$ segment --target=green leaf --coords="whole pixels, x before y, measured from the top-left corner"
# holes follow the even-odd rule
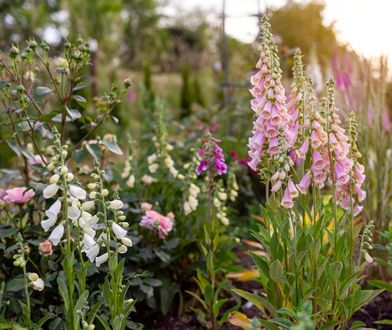
[[[81,82],[79,83],[74,87],[73,87],[72,91],[75,92],[80,90],[83,89],[89,85],[85,82]]]
[[[1,229],[0,234],[0,238],[7,238],[14,235],[18,232],[18,229],[14,227],[12,227],[5,229]]]
[[[112,152],[119,155],[122,155],[123,153],[122,151],[115,140],[115,139],[108,140],[104,139],[101,142]]]
[[[184,291],[189,294],[201,303],[201,304],[205,310],[208,310],[208,308],[206,304],[196,293],[186,290]]]
[[[372,322],[376,324],[387,325],[392,325],[392,320],[380,320],[378,321]]]
[[[39,329],[41,329],[44,324],[49,320],[54,318],[56,315],[52,313],[48,312],[47,313],[47,314],[40,319],[36,324],[36,328]]]
[[[24,278],[22,277],[18,278],[15,278],[8,282],[6,286],[6,291],[9,292],[14,292],[19,291],[23,289],[24,289]]]
[[[57,281],[60,294],[62,296],[66,310],[68,310],[70,304],[69,303],[68,289],[64,278],[62,274],[57,277]]]
[[[381,289],[384,289],[390,292],[392,292],[392,284],[389,283],[381,280],[369,280],[368,282],[369,284]]]
[[[73,95],[72,99],[73,98],[74,99],[79,103],[85,103],[87,102],[85,98],[83,96],[79,95]]]
[[[54,90],[44,86],[40,86],[36,88],[34,95],[39,97],[41,96],[45,96],[51,94]]]
[[[232,291],[241,297],[251,302],[252,303],[263,313],[264,317],[269,317],[265,309],[266,309],[270,312],[272,316],[276,316],[276,308],[267,300],[266,299],[252,293],[239,289],[234,289],[230,290]]]

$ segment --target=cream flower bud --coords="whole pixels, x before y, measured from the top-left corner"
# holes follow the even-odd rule
[[[167,144],[166,148],[168,151],[172,151],[174,148],[171,144]]]
[[[125,254],[126,253],[128,249],[127,246],[126,246],[122,244],[118,249],[118,253],[123,254]]]
[[[166,157],[164,161],[166,166],[169,167],[169,168],[174,166],[174,162],[171,157]]]
[[[109,193],[108,189],[102,189],[101,193],[103,197],[104,196],[105,197],[109,195]]]
[[[62,166],[60,170],[60,174],[64,175],[68,173],[68,168],[66,166]]]
[[[90,192],[89,197],[91,199],[96,199],[97,197],[97,192],[93,191],[94,192]]]
[[[83,203],[82,202],[81,209],[83,211],[88,211],[95,207],[95,202],[93,201],[87,201]]]
[[[89,190],[93,190],[97,188],[97,184],[93,183],[89,183],[87,186],[87,187]]]
[[[114,200],[109,203],[109,207],[114,210],[117,210],[122,208],[123,206],[123,202],[120,200]]]
[[[54,174],[54,176],[53,174],[49,180],[50,183],[52,184],[56,184],[59,180],[60,177],[59,174]]]
[[[55,167],[56,166],[52,163],[49,163],[47,166],[47,170],[50,171],[52,171]]]
[[[67,182],[71,182],[74,178],[74,175],[72,173],[68,173],[66,176],[66,178]]]
[[[369,253],[365,251],[364,256],[365,260],[370,264],[373,263],[373,258],[368,254]]]
[[[37,281],[35,280],[39,279],[39,277],[37,273],[28,273],[27,276],[30,281]]]
[[[186,177],[182,174],[178,174],[177,179],[182,180],[186,179],[184,178]]]
[[[284,169],[287,173],[288,172],[290,171],[290,166],[287,164],[285,164]]]

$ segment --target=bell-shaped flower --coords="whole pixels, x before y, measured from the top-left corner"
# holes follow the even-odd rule
[[[105,253],[100,256],[96,257],[95,261],[96,263],[96,267],[99,267],[108,260],[108,253]]]
[[[292,181],[293,180],[289,180],[288,183],[288,184],[287,188],[291,197],[294,198],[298,197],[299,193],[295,185]]]
[[[288,187],[285,190],[284,195],[281,202],[281,205],[286,208],[292,208],[294,205],[293,200],[290,194]]]
[[[123,202],[120,200],[114,200],[109,203],[109,207],[114,210],[117,210],[122,208],[123,206]]]
[[[34,273],[28,273],[27,276],[33,289],[34,290],[38,291],[42,291],[44,288],[44,281],[40,278],[39,278],[38,274]]]
[[[311,183],[311,178],[310,171],[306,171],[308,172],[303,176],[300,182],[297,186],[297,188],[302,194],[306,194],[308,190]]]
[[[127,231],[117,224],[115,223],[112,224],[112,229],[117,239],[121,239],[125,237],[126,237]]]
[[[69,186],[70,192],[70,194],[75,198],[82,200],[86,199],[86,196],[87,194],[85,190],[75,185],[71,185]]]
[[[305,159],[307,151],[308,151],[309,145],[309,140],[305,140],[301,146],[296,152],[297,156],[301,159]]]
[[[51,233],[48,239],[49,240],[53,243],[54,246],[57,246],[61,240],[64,234],[64,227],[62,223],[58,224]]]
[[[48,185],[43,191],[43,195],[45,199],[48,199],[54,197],[57,193],[60,187],[55,183]]]

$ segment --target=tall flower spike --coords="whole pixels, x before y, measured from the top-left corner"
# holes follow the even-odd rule
[[[269,30],[270,26],[268,18],[265,14],[262,23],[262,37],[260,58],[255,67],[260,71],[251,77],[251,83],[253,86],[250,91],[253,97],[251,101],[251,107],[254,112],[256,117],[253,123],[252,135],[249,139],[248,143],[250,160],[248,164],[253,170],[257,171],[262,158],[266,160],[273,158],[279,152],[278,147],[278,138],[279,130],[281,129],[288,134],[285,134],[285,143],[288,148],[292,140],[292,135],[288,131],[290,119],[285,103],[286,101],[284,88],[281,83],[282,73],[279,64],[279,60],[276,45]]]

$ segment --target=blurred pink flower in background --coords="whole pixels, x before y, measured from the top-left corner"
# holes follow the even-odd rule
[[[34,155],[33,158],[29,158],[28,161],[29,165],[45,164],[44,163],[44,161],[40,155]]]
[[[166,237],[173,228],[173,224],[174,214],[170,212],[166,217],[157,212],[153,210],[147,210],[141,220],[140,225],[142,227],[151,230],[156,230],[160,238],[163,239]]]
[[[4,194],[3,199],[6,203],[23,204],[27,203],[35,194],[33,190],[25,187],[14,187],[16,188],[7,189],[5,192],[5,196]]]
[[[128,91],[128,95],[127,98],[130,103],[135,103],[137,99],[137,94],[136,89],[131,89]]]

